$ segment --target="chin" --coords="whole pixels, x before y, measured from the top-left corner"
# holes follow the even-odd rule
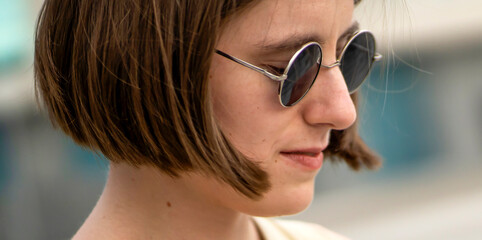
[[[299,186],[296,188],[285,190],[279,190],[277,189],[266,193],[261,200],[251,203],[253,204],[244,212],[250,215],[262,217],[274,217],[278,216],[291,215],[299,213],[306,209],[311,203],[313,199],[314,191],[314,184],[307,184],[304,186]]]

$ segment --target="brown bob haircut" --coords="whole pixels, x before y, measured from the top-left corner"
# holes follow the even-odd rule
[[[73,0],[45,0],[38,22],[35,45],[35,75],[37,96],[47,110],[54,126],[59,127],[77,143],[94,151],[101,153],[114,163],[124,162],[134,166],[149,165],[156,167],[164,173],[174,177],[185,171],[198,171],[209,176],[215,176],[246,196],[255,199],[261,197],[270,187],[267,173],[235,149],[220,129],[213,116],[211,100],[208,90],[208,74],[217,39],[226,20],[257,1],[241,0]],[[372,153],[358,136],[355,125],[344,131],[332,131],[331,142],[325,154],[335,160],[343,160],[356,171],[362,167],[376,168],[380,163],[376,155]],[[356,94],[351,97],[356,101]]]

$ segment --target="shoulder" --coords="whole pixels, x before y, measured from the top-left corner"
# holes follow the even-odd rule
[[[299,221],[289,220],[285,220],[266,218],[254,218],[259,227],[265,236],[267,240],[281,239],[286,240],[290,239],[301,240],[347,240],[349,239],[331,231],[317,224]]]

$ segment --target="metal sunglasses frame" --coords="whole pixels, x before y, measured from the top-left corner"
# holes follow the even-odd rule
[[[320,68],[322,67],[327,68],[332,68],[341,65],[341,61],[348,47],[353,42],[356,37],[364,33],[368,33],[373,36],[371,32],[367,30],[361,30],[354,33],[349,39],[343,48],[341,53],[334,63],[327,65],[321,63],[323,58],[322,49],[321,45],[317,42],[309,42],[305,44],[298,50],[295,53],[291,58],[287,66],[284,71],[282,75],[277,75],[270,72],[268,70],[245,61],[230,55],[226,53],[216,49],[215,52],[220,55],[241,65],[251,69],[260,73],[275,81],[281,82],[278,93],[279,100],[282,106],[287,107],[293,106],[299,102],[308,93],[315,81]],[[281,97],[284,82],[288,77],[288,73],[292,66],[294,62],[298,57],[301,52],[311,45],[315,45],[319,47],[321,56],[318,60],[319,67],[317,73],[310,86],[303,94],[300,98],[290,105],[283,104]],[[376,52],[375,53],[371,63],[378,61],[382,59],[382,55]],[[372,68],[370,68],[365,77],[366,78],[369,74]],[[350,94],[356,91],[358,88],[350,92]],[[376,42],[374,38],[375,50],[376,48]]]

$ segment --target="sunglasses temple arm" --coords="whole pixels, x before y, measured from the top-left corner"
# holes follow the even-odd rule
[[[267,70],[249,63],[240,59],[237,58],[229,55],[221,51],[217,50],[216,49],[216,53],[233,61],[243,66],[247,67],[264,75],[268,77],[273,80],[278,81],[282,81],[286,80],[287,76],[286,74],[278,75],[280,76],[271,73],[267,71]]]

